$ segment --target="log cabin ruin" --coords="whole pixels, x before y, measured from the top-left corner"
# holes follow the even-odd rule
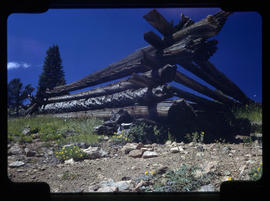
[[[120,110],[126,111],[134,118],[145,118],[165,124],[170,126],[171,130],[177,130],[190,127],[199,127],[206,124],[213,124],[220,125],[226,121],[225,117],[234,106],[252,103],[253,101],[247,97],[239,87],[209,61],[209,58],[216,52],[218,41],[210,38],[219,33],[225,23],[227,18],[232,13],[221,11],[196,22],[181,14],[181,18],[178,24],[174,25],[166,20],[161,14],[154,9],[145,15],[144,19],[158,31],[162,34],[163,38],[151,31],[144,33],[144,39],[149,45],[138,50],[119,61],[112,64],[75,82],[57,87],[46,91],[47,96],[42,100],[34,100],[27,111],[28,114],[53,114],[54,116],[69,117],[95,117],[107,119],[111,117],[112,113],[116,113]],[[74,91],[122,78],[122,80],[104,86],[91,89],[83,92],[67,95],[60,95]],[[169,83],[174,81],[210,98],[208,99],[188,92],[174,86]],[[204,85],[181,72],[181,68],[190,72],[213,87],[214,90]]]

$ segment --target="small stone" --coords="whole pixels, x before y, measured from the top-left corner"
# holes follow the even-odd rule
[[[184,151],[183,147],[179,146],[177,147],[173,147],[170,149],[171,153],[176,153]]]
[[[194,142],[191,142],[187,145],[190,147],[194,146]]]
[[[177,143],[176,142],[172,142],[171,145],[172,147],[177,146]]]
[[[20,167],[24,165],[25,165],[25,163],[21,161],[16,161],[11,163],[10,162],[9,167],[13,168]]]
[[[75,163],[73,158],[72,158],[68,160],[66,160],[65,159],[64,164],[68,164],[71,165]]]
[[[117,187],[119,191],[129,190],[128,189],[130,188],[131,180],[127,180],[129,181],[122,181],[116,182],[113,186]]]
[[[97,190],[97,192],[118,192],[118,188],[113,186],[104,186],[106,187],[102,187]]]
[[[202,192],[211,192],[215,191],[215,188],[210,184],[208,185],[201,186],[199,190],[197,191]]]
[[[133,150],[129,152],[129,156],[135,158],[140,158],[142,156],[143,152],[142,150],[136,150],[138,149],[134,150]]]
[[[121,151],[126,154],[127,154],[131,151],[137,149],[138,144],[136,143],[128,143],[122,147]]]
[[[203,157],[204,155],[204,153],[202,152],[197,152],[196,155],[198,157]]]
[[[22,134],[26,135],[30,134],[30,126],[29,126],[25,128],[24,128],[22,132]]]
[[[30,150],[29,148],[25,148],[24,151],[27,157],[31,157],[35,156],[36,153],[35,152]]]
[[[92,185],[88,187],[88,192],[94,192],[98,190],[99,188],[99,186],[97,185]]]
[[[145,158],[149,158],[156,157],[159,155],[155,152],[150,151],[146,151],[144,152],[142,157]]]
[[[226,170],[225,170],[223,174],[226,176],[227,176],[231,175],[230,171]]]
[[[12,146],[11,147],[8,152],[10,153],[8,154],[15,155],[22,154],[23,152],[23,151],[19,145],[20,144],[15,144]]]

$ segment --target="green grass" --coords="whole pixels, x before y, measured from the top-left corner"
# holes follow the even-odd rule
[[[236,118],[245,118],[249,120],[251,122],[262,122],[262,106],[258,104],[249,104],[251,105],[246,105],[242,107],[238,108],[236,108],[233,110],[233,114],[234,114]]]
[[[8,137],[9,141],[13,141],[22,143],[27,142],[31,142],[35,136],[44,142],[57,141],[58,144],[74,143],[80,142],[84,142],[88,144],[96,143],[98,140],[98,135],[94,134],[93,129],[96,126],[101,124],[103,121],[95,118],[73,118],[71,119],[57,118],[50,116],[45,116],[41,117],[30,117],[8,118]],[[30,134],[24,135],[22,132],[25,127],[30,127]]]

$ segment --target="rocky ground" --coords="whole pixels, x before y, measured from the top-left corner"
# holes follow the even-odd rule
[[[32,143],[18,144],[8,144],[8,175],[11,180],[15,182],[47,182],[50,186],[52,192],[91,192],[96,191],[100,192],[121,191],[127,192],[142,191],[145,189],[154,189],[155,178],[163,178],[168,171],[178,169],[181,165],[186,165],[199,168],[193,173],[195,178],[206,178],[211,174],[211,179],[193,191],[219,191],[220,186],[223,181],[231,180],[249,180],[251,170],[259,166],[262,162],[262,145],[256,141],[251,143],[228,144],[219,142],[207,144],[197,143],[179,143],[168,141],[164,144],[148,144],[128,143],[126,144],[116,143],[106,138],[94,146],[88,146],[84,144],[79,145],[82,150],[88,154],[89,158],[79,161],[75,161],[71,159],[61,162],[56,158],[54,152],[58,146],[56,143],[46,147],[44,143],[36,138]]]

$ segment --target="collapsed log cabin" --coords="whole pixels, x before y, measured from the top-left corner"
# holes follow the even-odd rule
[[[208,60],[217,50],[217,41],[209,39],[220,32],[230,12],[221,11],[213,15],[210,15],[200,21],[195,22],[182,14],[180,22],[174,26],[170,23],[159,13],[154,9],[145,15],[144,19],[163,35],[163,39],[152,31],[150,31],[144,34],[144,40],[150,44],[138,50],[119,61],[112,64],[75,82],[57,87],[46,91],[47,97],[41,102],[34,102],[27,112],[30,113],[36,112],[40,114],[54,114],[74,117],[78,115],[108,118],[111,112],[123,108],[128,111],[131,115],[149,117],[153,119],[158,118],[163,118],[172,119],[167,113],[173,109],[181,107],[188,108],[181,102],[183,99],[189,102],[192,108],[198,107],[207,110],[223,111],[236,105],[246,104],[252,102],[241,90],[240,88],[221,72]],[[69,95],[59,95],[64,93],[73,91],[122,78],[128,76],[127,79],[115,82],[111,84],[86,91]],[[179,83],[210,98],[208,99],[188,92],[167,83],[173,81]],[[189,71],[212,86],[215,90],[208,87],[189,77],[181,72],[181,67]],[[175,102],[170,102],[169,106],[164,106],[166,100],[173,97],[177,97],[180,99]]]

